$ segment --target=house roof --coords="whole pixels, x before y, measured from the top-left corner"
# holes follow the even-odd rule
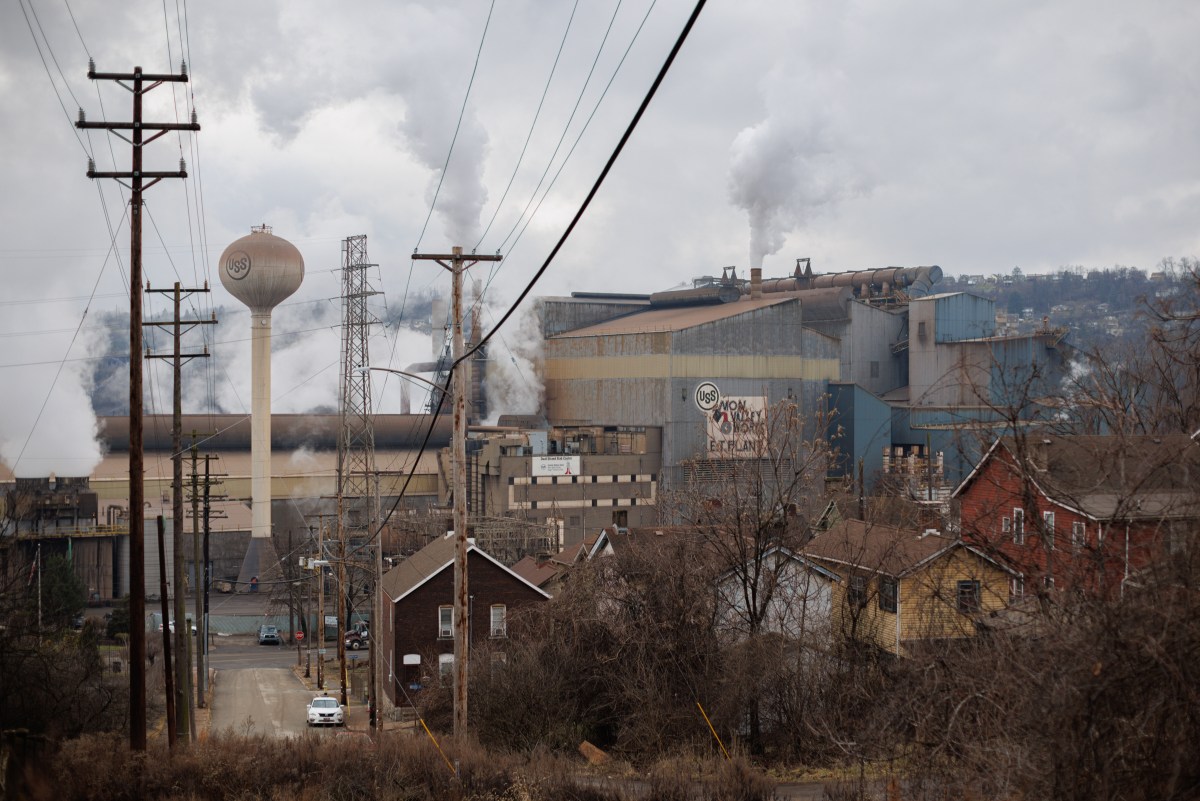
[[[538,588],[543,587],[559,575],[562,569],[560,565],[548,560],[540,561],[533,556],[526,556],[513,565],[511,571]]]
[[[1010,569],[970,545],[932,530],[924,532],[858,520],[843,520],[814,538],[801,552],[806,555],[834,563],[900,577],[921,569],[944,554],[957,548],[963,548],[1000,569],[1012,573]]]
[[[1025,474],[1045,497],[1060,505],[1094,519],[1145,519],[1200,516],[1194,488],[1200,481],[1200,446],[1183,434],[1162,437],[1132,436],[1059,435],[1031,433],[1022,441],[1009,437],[998,439],[954,492],[955,497],[961,496],[976,481],[986,463],[1002,452],[1016,465],[1022,453]]]
[[[813,561],[804,555],[782,545],[773,545],[764,551],[759,558],[764,561],[777,554],[788,560],[796,563],[811,572],[833,582],[841,581],[840,576],[834,572]],[[734,566],[723,572],[718,580],[720,581],[738,573],[738,567]],[[753,565],[753,560],[749,560],[744,565]]]
[[[385,574],[382,581],[383,590],[393,602],[397,602],[446,569],[452,567],[455,555],[455,539],[452,533],[433,541]],[[473,552],[486,559],[536,592],[548,598],[548,594],[539,587],[503,564],[476,546],[473,539],[468,539],[468,556]]]

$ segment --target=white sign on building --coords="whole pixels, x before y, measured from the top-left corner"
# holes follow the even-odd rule
[[[533,456],[532,476],[564,476],[579,475],[581,467],[581,457],[577,455],[547,455],[545,456]]]
[[[708,457],[713,458],[729,457],[752,458],[763,456],[766,432],[767,397],[763,396],[726,396],[719,399],[713,409],[707,413],[707,425]]]

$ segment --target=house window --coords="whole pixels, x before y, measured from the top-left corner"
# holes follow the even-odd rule
[[[453,606],[440,606],[438,610],[439,628],[439,637],[444,639],[453,637]]]
[[[1055,546],[1055,513],[1051,511],[1043,512],[1043,517],[1047,547],[1052,551]]]
[[[973,613],[979,611],[980,607],[980,584],[978,580],[963,580],[957,582],[957,607],[959,612],[966,613]]]
[[[1025,541],[1024,522],[1024,510],[1021,508],[1013,508],[1012,531],[1013,543],[1019,545],[1023,545]]]
[[[885,577],[881,576],[879,580],[879,608],[884,611],[895,613],[897,609],[898,591],[898,585],[896,579],[889,577]]]
[[[493,667],[499,667],[504,666],[507,662],[507,654],[502,651],[493,651],[490,656],[490,662]]]
[[[501,604],[490,606],[490,637],[507,637],[506,620],[506,606]]]
[[[439,677],[444,682],[452,680],[452,676],[454,668],[454,654],[439,654]]]
[[[858,610],[866,605],[867,586],[867,577],[853,574],[850,578],[847,598],[850,605]]]
[[[1010,535],[1012,531],[1011,518],[1007,516],[1003,516],[1001,523],[1001,534],[1006,538]]]
[[[1073,521],[1072,526],[1071,543],[1073,549],[1078,550],[1086,545],[1086,528],[1085,523],[1078,521]]]
[[[1021,599],[1024,595],[1024,578],[1019,576],[1011,579],[1010,586],[1010,596],[1012,600]]]

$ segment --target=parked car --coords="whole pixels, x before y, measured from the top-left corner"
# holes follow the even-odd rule
[[[366,649],[369,645],[369,632],[363,630],[361,631],[351,631],[346,633],[344,640],[345,647],[352,650]]]
[[[258,644],[263,645],[269,644],[272,645],[282,645],[282,641],[277,627],[273,625],[263,625],[259,627],[258,638]]]
[[[307,726],[322,725],[345,725],[345,715],[343,707],[339,705],[336,699],[325,695],[313,697],[307,707]]]

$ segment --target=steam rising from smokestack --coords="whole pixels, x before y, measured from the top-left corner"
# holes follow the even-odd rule
[[[465,112],[447,165],[447,145],[454,131],[459,112],[452,99],[461,97],[461,89],[450,92],[444,80],[414,83],[405,96],[409,111],[400,126],[413,154],[433,172],[426,190],[426,203],[432,203],[437,192],[435,211],[444,223],[448,244],[472,248],[479,238],[479,217],[488,196],[482,179],[483,167],[488,147],[487,133],[470,107]]]
[[[729,182],[730,201],[747,211],[750,226],[749,263],[750,268],[762,267],[763,257],[780,251],[789,232],[804,228],[814,216],[838,201],[862,193],[868,185],[863,177],[854,173],[845,156],[849,139],[831,135],[826,121],[814,116],[799,116],[795,120],[776,115],[741,131],[732,143]]]

